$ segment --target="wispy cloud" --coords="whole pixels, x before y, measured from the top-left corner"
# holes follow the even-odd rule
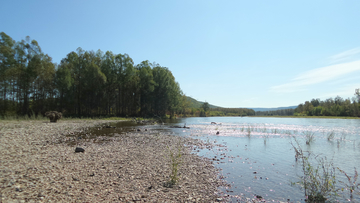
[[[360,47],[356,47],[358,48],[351,49],[340,53],[332,56],[330,57],[329,58],[332,64],[333,63],[337,63],[343,61],[350,60],[348,59],[353,59],[354,57],[358,55],[360,56]]]
[[[345,100],[348,97],[352,98],[353,97],[355,93],[355,89],[359,88],[360,87],[360,83],[354,83],[352,84],[348,84],[335,89],[334,91],[323,94],[319,96],[319,98],[326,99],[326,98],[340,96],[344,98]]]
[[[302,91],[306,90],[305,87],[313,84],[316,84],[328,81],[333,80],[342,76],[356,71],[360,71],[360,60],[351,62],[333,65],[315,69],[305,72],[294,78],[291,82],[284,84],[270,87],[270,91],[274,92],[285,93],[295,92]]]

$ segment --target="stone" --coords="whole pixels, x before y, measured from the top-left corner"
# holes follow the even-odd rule
[[[62,114],[61,112],[53,111],[49,111],[45,113],[45,116],[49,118],[50,120],[50,122],[58,122],[56,121],[62,118]]]
[[[75,151],[76,153],[80,152],[84,152],[86,150],[82,149],[84,148],[76,147]]]

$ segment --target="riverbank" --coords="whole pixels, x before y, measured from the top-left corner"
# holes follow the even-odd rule
[[[111,120],[61,120],[56,123],[51,123],[47,121],[0,121],[0,201],[5,202],[138,202],[210,202],[223,201],[218,192],[218,187],[226,184],[218,178],[218,171],[213,165],[211,160],[197,156],[191,153],[194,145],[204,149],[204,144],[197,140],[168,135],[155,131],[134,131],[129,133],[119,134],[109,137],[102,136],[88,139],[80,139],[75,136],[78,132],[83,132],[93,126],[108,125]],[[171,169],[170,150],[176,153],[180,145],[181,162],[178,169],[179,173],[179,182],[173,187],[164,187],[164,183],[170,180]],[[85,149],[85,153],[75,153],[75,146]],[[75,142],[76,146],[71,144]]]

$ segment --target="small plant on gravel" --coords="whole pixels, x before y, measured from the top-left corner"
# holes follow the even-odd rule
[[[169,151],[170,164],[170,168],[171,172],[170,176],[170,180],[163,185],[166,187],[172,187],[177,183],[179,178],[178,176],[178,172],[179,166],[181,163],[181,146],[179,143],[177,151],[170,149],[167,145],[168,153]]]

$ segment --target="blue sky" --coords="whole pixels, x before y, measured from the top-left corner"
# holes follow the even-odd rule
[[[338,1],[246,1],[176,0],[92,1],[29,1],[2,1],[0,8],[0,32],[4,32],[17,41],[30,37],[37,40],[43,52],[51,56],[57,64],[69,53],[80,47],[85,50],[94,50],[111,51],[116,54],[128,53],[136,65],[145,59],[170,69],[185,94],[201,101],[224,107],[277,107],[297,105],[313,98],[325,99],[339,95],[344,98],[352,98],[356,88],[360,88],[360,0]]]

